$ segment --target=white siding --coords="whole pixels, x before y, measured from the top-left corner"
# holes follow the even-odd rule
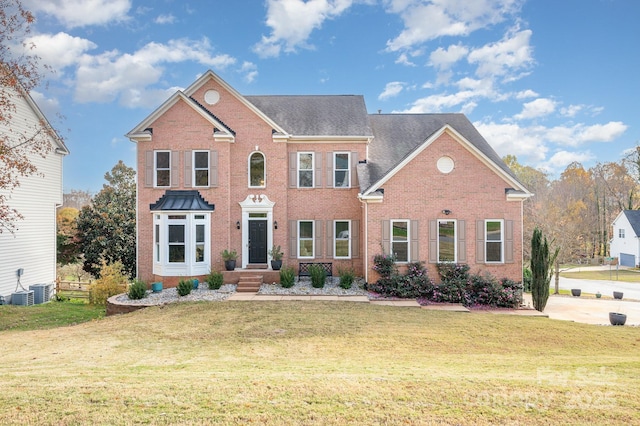
[[[640,255],[638,247],[638,239],[634,232],[632,227],[624,213],[621,213],[613,223],[612,227],[613,235],[610,246],[610,255],[619,259],[620,253],[631,254],[636,257],[636,262],[640,259]],[[624,229],[625,238],[619,238],[619,229]]]
[[[8,202],[10,207],[17,209],[25,218],[17,222],[17,229],[13,234],[5,230],[0,234],[0,295],[4,296],[7,302],[17,286],[17,269],[24,268],[24,274],[21,278],[21,285],[27,289],[32,284],[55,282],[56,275],[56,206],[62,204],[62,164],[64,155],[55,152],[56,144],[52,141],[52,151],[44,158],[36,155],[31,159],[42,175],[33,175],[27,178],[22,178],[20,186],[14,190]],[[18,109],[12,122],[13,131],[23,131],[39,122],[38,116],[24,98],[16,98]],[[4,129],[0,126],[0,132],[4,133]]]

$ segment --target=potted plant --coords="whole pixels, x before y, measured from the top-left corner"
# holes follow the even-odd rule
[[[224,261],[226,271],[232,271],[236,268],[237,250],[232,250],[230,251],[226,249],[221,252],[221,255]]]
[[[282,261],[283,253],[281,250],[281,246],[279,245],[273,245],[273,246],[268,252],[269,256],[272,258],[271,261],[271,266],[273,270],[280,270],[282,266]]]
[[[571,292],[572,296],[579,297],[581,294],[581,289],[571,289]]]
[[[614,299],[622,299],[623,297],[623,292],[614,291],[613,294]]]
[[[602,294],[598,291],[595,296],[597,297],[595,298],[599,298],[597,299],[601,298]]]
[[[613,312],[609,312],[609,317],[611,325],[624,325],[626,321],[626,314],[619,313]]]

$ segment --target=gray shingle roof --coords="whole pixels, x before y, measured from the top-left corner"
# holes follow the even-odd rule
[[[361,179],[360,185],[363,192],[381,179],[415,150],[421,146],[429,137],[446,125],[451,126],[482,153],[510,176],[517,180],[513,173],[467,118],[464,114],[454,113],[447,113],[443,114],[374,114],[369,116],[373,133],[375,137],[369,147],[369,155],[367,167],[368,173],[367,179]]]
[[[296,136],[360,136],[367,137],[372,135],[367,112],[363,96],[359,95],[309,95],[293,96],[283,95],[281,96],[245,96],[246,99],[290,134]]]
[[[624,213],[633,229],[636,236],[640,236],[640,210],[624,210]]]
[[[150,210],[153,211],[213,211],[215,206],[205,201],[197,190],[167,190],[163,196],[155,203],[150,205]]]

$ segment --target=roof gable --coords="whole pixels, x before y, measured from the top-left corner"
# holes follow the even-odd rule
[[[182,91],[177,91],[159,107],[129,132],[125,136],[135,141],[147,140],[151,140],[151,132],[148,130],[156,120],[168,111],[172,107],[180,101],[184,102],[205,119],[210,122],[217,131],[232,139],[236,133],[214,115],[195,100],[186,96]]]
[[[494,172],[516,189],[529,196],[531,195],[497,154],[463,114],[376,114],[369,116],[375,138],[369,146],[369,157],[366,165],[361,165],[358,170],[358,175],[361,185],[361,193],[365,196],[376,191],[405,165],[419,154],[444,133],[448,133]]]
[[[640,210],[624,210],[622,213],[624,214],[632,228],[634,232],[635,236],[640,236]],[[616,220],[617,222],[617,217]]]

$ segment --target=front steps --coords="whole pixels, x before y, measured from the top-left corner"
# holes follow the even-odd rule
[[[263,276],[252,273],[244,273],[240,275],[237,285],[236,291],[245,293],[252,292],[258,292],[263,282]]]

